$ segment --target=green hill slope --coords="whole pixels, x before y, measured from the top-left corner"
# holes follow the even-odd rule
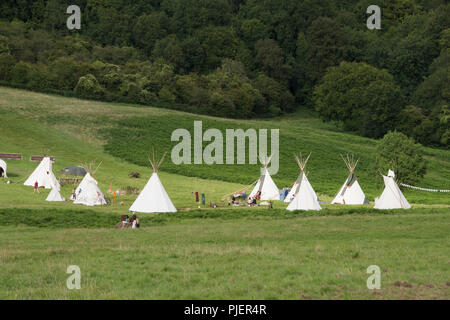
[[[112,183],[115,187],[136,186],[141,189],[150,172],[147,157],[153,148],[160,154],[168,150],[168,156],[162,168],[162,178],[170,194],[183,194],[174,196],[179,206],[191,203],[192,191],[206,191],[215,199],[225,194],[244,187],[257,179],[259,175],[259,165],[174,165],[170,158],[170,151],[177,143],[169,140],[174,129],[183,128],[193,132],[194,120],[203,120],[203,131],[209,128],[217,128],[225,134],[225,129],[239,128],[280,129],[280,170],[273,178],[279,188],[290,186],[298,175],[298,167],[292,155],[297,152],[312,153],[307,169],[309,179],[316,191],[327,200],[335,194],[349,173],[340,158],[339,153],[354,153],[361,157],[357,170],[361,185],[370,200],[379,195],[383,187],[381,177],[373,172],[372,164],[375,156],[376,141],[342,132],[307,114],[296,114],[269,120],[241,121],[193,115],[175,111],[120,104],[113,104],[59,97],[20,90],[0,87],[0,114],[2,121],[0,128],[0,152],[20,152],[26,155],[41,154],[44,149],[50,149],[50,153],[57,156],[56,169],[92,160],[103,161],[97,177],[105,189]],[[450,189],[450,151],[425,148],[428,171],[420,185],[424,187]],[[406,191],[406,196],[412,202],[433,204],[450,203],[449,194]],[[16,162],[10,160],[12,173],[24,178],[36,164],[28,161]],[[127,177],[129,171],[139,171],[142,175],[141,179],[134,180]]]

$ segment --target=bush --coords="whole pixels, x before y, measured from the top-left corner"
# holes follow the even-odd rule
[[[423,151],[420,145],[414,143],[413,139],[408,137],[402,133],[394,131],[388,133],[379,141],[376,152],[376,160],[375,162],[376,168],[384,173],[391,169],[395,172],[397,181],[402,183],[413,184],[419,182],[421,178],[423,178],[426,172],[426,162],[423,157]]]
[[[11,79],[13,83],[22,84],[27,84],[30,80],[31,79],[33,66],[29,63],[19,61],[16,65],[15,64],[11,71]]]
[[[51,73],[56,77],[55,86],[60,90],[73,90],[82,76],[93,72],[93,68],[90,64],[79,62],[70,57],[60,57],[53,62],[50,67]]]
[[[104,95],[104,91],[103,89],[98,82],[94,75],[90,74],[87,74],[87,75],[80,78],[74,90],[77,95],[81,97],[88,98],[100,98]]]
[[[337,121],[343,123],[346,130],[356,131],[362,135],[374,138],[380,137],[389,130],[394,130],[396,117],[403,106],[403,99],[399,88],[395,83],[393,78],[387,71],[378,69],[365,63],[354,63],[342,62],[339,66],[329,68],[320,83],[315,89],[313,99],[320,116],[324,121]]]
[[[176,96],[172,93],[168,87],[163,87],[159,92],[158,94],[159,98],[162,102],[170,103],[174,103],[176,99]]]
[[[10,80],[11,74],[11,72],[15,63],[15,60],[13,56],[8,53],[1,53],[0,56],[0,80]]]

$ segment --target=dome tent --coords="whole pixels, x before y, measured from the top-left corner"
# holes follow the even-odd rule
[[[87,172],[86,169],[80,166],[69,166],[67,167],[66,167],[60,171],[61,174],[77,176],[85,176]]]

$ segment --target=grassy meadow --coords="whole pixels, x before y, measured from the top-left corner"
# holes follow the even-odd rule
[[[168,224],[157,224],[138,230],[111,230],[107,228],[88,229],[84,228],[36,228],[25,226],[10,227],[0,226],[0,233],[2,268],[0,298],[19,299],[281,299],[449,299],[448,213],[427,214],[413,213],[406,216],[402,214],[382,215],[352,215],[321,217],[304,217],[219,220],[192,219]],[[81,290],[68,290],[65,285],[68,276],[65,272],[67,266],[75,264],[81,268]],[[374,291],[366,289],[367,266],[377,264],[381,270],[381,289]]]
[[[24,161],[8,160],[8,178],[0,181],[0,299],[306,299],[448,299],[450,280],[449,230],[450,194],[407,190],[403,192],[414,208],[410,210],[373,210],[373,200],[383,189],[382,180],[372,166],[377,141],[342,132],[331,124],[325,124],[306,111],[270,120],[233,120],[201,116],[157,108],[81,100],[0,87],[0,152],[23,153]],[[245,189],[259,177],[259,165],[174,165],[170,158],[170,151],[176,143],[169,140],[173,129],[185,128],[193,132],[193,120],[203,120],[203,130],[216,127],[222,131],[228,128],[280,128],[280,171],[273,178],[279,188],[291,186],[299,173],[293,156],[293,152],[312,153],[307,169],[309,179],[323,203],[321,212],[287,212],[283,202],[274,202],[274,209],[221,206],[223,198],[234,191]],[[153,150],[169,153],[158,175],[179,212],[168,214],[141,214],[142,229],[136,230],[114,230],[113,226],[127,210],[137,195],[121,195],[110,205],[92,208],[71,204],[46,202],[47,190],[35,195],[32,188],[22,185],[38,163],[29,161],[30,156],[42,154],[46,150],[57,159],[53,167],[56,177],[65,166],[94,161],[102,163],[95,177],[104,193],[112,200],[110,189],[143,188],[152,171],[146,157]],[[354,153],[361,157],[356,173],[371,204],[352,207],[334,206],[329,204],[349,173],[338,153]],[[450,151],[425,148],[428,170],[419,186],[450,189]],[[80,266],[82,274],[82,290],[66,289],[66,267],[73,264]],[[367,267],[374,264],[381,267],[382,290],[371,291],[366,288]],[[216,201],[220,208],[198,207],[194,200],[194,191],[205,194],[207,203]],[[74,185],[64,185],[61,192],[67,199]],[[129,178],[129,172],[140,172],[140,178]]]

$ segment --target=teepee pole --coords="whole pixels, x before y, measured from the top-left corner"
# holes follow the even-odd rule
[[[97,167],[93,172],[92,175],[95,175],[100,166],[101,166],[102,162],[102,160]]]

